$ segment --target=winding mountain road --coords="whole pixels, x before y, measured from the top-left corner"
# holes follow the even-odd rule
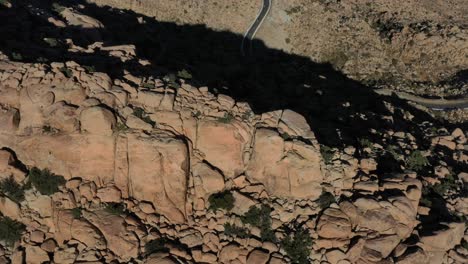
[[[395,94],[401,99],[411,101],[417,103],[433,110],[440,111],[444,111],[454,109],[468,109],[468,98],[452,99],[448,100],[444,99],[432,99],[420,97],[408,93],[402,92],[397,92],[387,89],[379,89],[374,91],[378,94],[390,96],[390,95]]]
[[[241,46],[241,53],[244,57],[247,44],[249,47],[249,51],[251,54],[252,50],[252,40],[268,14],[271,8],[272,3],[272,0],[262,0],[262,8],[250,27],[245,34],[242,41]]]

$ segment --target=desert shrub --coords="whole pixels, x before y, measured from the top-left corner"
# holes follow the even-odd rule
[[[128,130],[128,128],[124,123],[118,122],[115,127],[115,131],[118,132],[124,132]]]
[[[112,203],[106,203],[105,208],[106,211],[111,214],[116,215],[122,215],[126,213],[126,209],[124,204],[122,203],[114,203],[110,202]]]
[[[223,117],[219,117],[218,120],[219,122],[227,124],[227,123],[231,123],[234,119],[234,116],[230,113],[225,113]]]
[[[66,67],[62,67],[61,69],[60,67],[60,71],[68,78],[71,78],[73,75],[72,69],[71,71],[70,69]]]
[[[450,190],[456,190],[457,186],[457,184],[453,175],[450,174],[445,177],[445,178],[441,180],[441,182],[430,187],[433,191],[441,196],[443,196]]]
[[[29,171],[28,178],[29,176],[29,181],[41,194],[46,195],[50,195],[59,191],[59,186],[67,183],[63,176],[56,175],[47,169],[41,170],[35,167],[34,167]]]
[[[298,264],[305,264],[309,263],[308,256],[310,255],[312,243],[312,239],[310,234],[307,229],[302,228],[298,228],[293,235],[286,236],[281,242],[281,244],[287,254],[291,259],[291,263]]]
[[[22,234],[25,230],[25,226],[21,223],[14,220],[8,217],[4,216],[0,216],[0,240],[5,241],[7,245],[8,245],[12,246],[14,243],[20,239]]]
[[[409,170],[419,171],[429,164],[429,163],[426,157],[422,155],[422,153],[418,150],[414,150],[407,159],[406,164]]]
[[[0,181],[0,193],[6,196],[12,200],[18,203],[24,200],[24,192],[23,187],[14,180],[13,176],[4,179]]]
[[[333,158],[334,154],[334,153],[333,149],[325,145],[321,145],[320,150],[322,157],[323,158],[325,163],[328,164],[330,164]]]
[[[71,212],[74,219],[78,219],[82,217],[82,209],[78,207],[71,209]]]
[[[145,253],[147,256],[150,255],[154,253],[163,252],[168,252],[168,248],[166,246],[168,240],[164,238],[158,238],[160,239],[156,239],[152,240],[145,244]]]
[[[323,191],[319,197],[318,202],[320,208],[324,209],[329,207],[332,203],[336,202],[334,195],[329,192],[327,192]]]
[[[234,237],[245,238],[249,237],[249,233],[247,229],[246,228],[237,226],[233,224],[227,223],[225,223],[224,226],[224,234],[227,236]]]
[[[209,199],[208,199],[210,206],[209,208],[212,210],[223,209],[230,211],[234,206],[235,199],[233,195],[230,191],[225,191],[221,192],[210,195]]]
[[[262,207],[252,206],[248,210],[241,218],[242,222],[259,228],[261,232],[260,234],[262,241],[277,241],[273,230],[272,229],[272,220],[270,215],[271,211],[271,208],[265,205],[260,206]]]
[[[361,138],[363,139],[359,139],[359,145],[360,143],[361,147],[366,148],[370,148],[372,150],[374,148],[373,144],[370,140],[366,138]]]
[[[152,120],[151,119],[146,113],[143,108],[139,107],[135,107],[134,110],[133,115],[137,117],[154,127],[156,123]]]

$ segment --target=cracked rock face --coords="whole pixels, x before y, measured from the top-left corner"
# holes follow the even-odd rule
[[[369,138],[356,138],[354,143],[337,147],[325,146],[319,134],[314,132],[306,117],[290,109],[276,109],[254,114],[249,104],[222,94],[212,94],[207,87],[195,87],[178,78],[169,81],[132,75],[129,71],[120,77],[111,77],[106,73],[88,69],[74,61],[30,64],[10,61],[0,53],[0,227],[13,223],[20,231],[13,241],[0,240],[0,263],[273,263],[340,263],[464,263],[468,260],[466,227],[462,220],[467,210],[465,193],[467,180],[466,131],[460,128],[450,130],[438,124],[414,122],[416,113],[388,102],[384,106],[392,110],[367,123],[376,127],[357,127],[369,131]],[[104,24],[73,9],[67,9],[53,23],[86,28],[102,28]],[[138,59],[135,45],[105,46],[98,41],[87,48],[71,45],[70,49],[91,52],[92,47],[97,47],[124,61]],[[356,113],[365,120],[381,113]],[[391,126],[380,126],[383,120],[391,120]]]

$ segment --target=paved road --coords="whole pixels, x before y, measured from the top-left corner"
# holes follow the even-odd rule
[[[251,44],[254,37],[262,23],[263,23],[271,8],[272,3],[272,0],[262,0],[263,2],[262,8],[254,21],[251,26],[245,34],[241,45],[241,51],[242,55],[243,55],[247,54],[245,52],[248,46],[250,54],[252,51],[252,46]]]
[[[383,95],[389,95],[396,94],[400,98],[405,100],[412,101],[424,106],[433,110],[437,110],[442,111],[454,109],[468,109],[468,98],[452,99],[448,100],[444,99],[431,99],[419,97],[408,93],[402,92],[397,92],[386,89],[379,89],[374,92]]]

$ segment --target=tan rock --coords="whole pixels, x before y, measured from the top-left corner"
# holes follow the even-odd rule
[[[256,204],[256,202],[251,198],[236,191],[232,192],[235,201],[234,202],[234,206],[231,212],[238,215],[244,215],[250,208]]]
[[[377,168],[377,163],[374,159],[370,158],[366,159],[361,159],[359,165],[361,170],[368,174],[371,171],[375,171]]]
[[[19,205],[15,202],[11,200],[7,197],[0,197],[0,213],[3,215],[15,220],[19,220],[21,217],[21,211]]]
[[[219,262],[222,263],[229,263],[237,258],[241,255],[241,251],[239,247],[238,246],[233,244],[226,245],[228,246],[223,247],[219,254]]]
[[[68,264],[74,264],[77,256],[76,249],[72,247],[70,247],[68,248],[54,252],[54,261],[55,263]]]
[[[327,251],[325,254],[326,257],[328,262],[332,264],[336,264],[340,261],[346,259],[346,254],[341,251],[342,250],[336,249],[332,249],[334,250]]]
[[[387,236],[383,236],[371,239],[366,240],[363,250],[362,257],[368,259],[372,261],[383,259],[389,256],[390,254],[400,241],[400,238],[396,235],[391,235]]]
[[[284,132],[292,136],[298,136],[307,139],[315,139],[315,136],[305,118],[300,114],[288,109],[289,110],[284,110],[281,116],[280,121],[277,127]]]
[[[317,225],[317,232],[320,237],[327,238],[334,238],[343,239],[350,238],[352,233],[351,223],[348,217],[341,210],[333,208],[328,208],[322,214]]]
[[[121,191],[114,186],[107,186],[109,187],[102,188],[97,190],[97,196],[100,200],[100,201],[105,203],[112,202],[120,202],[121,200]]]
[[[13,176],[16,182],[20,183],[21,182],[25,179],[25,173],[14,166],[16,160],[13,155],[9,151],[5,150],[1,149],[3,150],[0,150],[0,180],[7,178],[5,177]]]
[[[157,253],[149,256],[144,262],[146,264],[177,264],[179,263],[171,259],[168,255],[169,254],[161,253]]]
[[[88,247],[92,248],[105,249],[106,247],[106,242],[102,236],[102,235],[98,229],[92,225],[87,221],[83,219],[73,219],[71,227],[71,234],[72,238],[77,240],[84,244]]]
[[[13,108],[8,110],[0,108],[0,132],[15,133],[19,126],[20,120],[20,114],[18,110]]]
[[[209,253],[202,252],[201,250],[192,250],[192,255],[196,263],[217,263],[217,256],[213,254]]]
[[[222,175],[218,172],[205,163],[196,163],[192,168],[192,173],[194,182],[194,186],[197,197],[206,197],[213,193],[221,192],[224,188],[224,179]]]
[[[266,129],[257,129],[255,136],[255,142],[251,161],[247,169],[246,174],[248,178],[263,183],[267,191],[270,195],[300,199],[317,199],[320,195],[322,191],[321,186],[322,179],[321,162],[321,156],[318,150],[315,146],[307,145],[299,141],[286,142],[274,131]]]
[[[45,240],[41,245],[40,247],[47,252],[54,252],[57,247],[57,242],[56,244],[55,240],[50,238],[50,239]]]
[[[45,235],[42,231],[36,230],[32,232],[31,231],[30,237],[30,241],[36,243],[42,243],[44,240]]]
[[[417,248],[417,250],[408,254],[406,254],[398,258],[396,263],[401,264],[425,264],[430,263],[429,260],[428,256],[426,255],[424,251],[419,248]]]
[[[433,235],[426,236],[422,236],[420,239],[421,247],[426,251],[440,251],[444,252],[452,248],[456,245],[460,243],[465,231],[465,223],[449,223],[446,230],[435,231]]]
[[[152,130],[153,126],[150,124],[135,116],[131,115],[130,114],[127,118],[126,123],[125,123],[128,127],[132,129],[145,130]]]
[[[244,153],[249,148],[250,132],[244,128],[235,120],[233,120],[229,123],[224,123],[216,121],[203,120],[199,122],[197,132],[197,138],[191,141],[196,142],[195,147],[205,155],[205,159],[209,161],[213,166],[221,170],[226,178],[232,178],[239,175],[244,169],[245,164],[243,159]]]
[[[35,246],[29,246],[29,245],[25,247],[25,259],[26,263],[37,264],[41,264],[50,260],[48,254],[43,250],[39,247]]]
[[[93,134],[109,136],[113,134],[113,129],[116,123],[116,119],[113,113],[109,110],[98,106],[87,108],[82,111],[80,115],[81,130]]]
[[[60,13],[61,16],[66,19],[68,25],[81,27],[84,28],[104,28],[104,25],[99,21],[93,18],[86,15],[80,13],[70,8],[67,8],[61,12]]]
[[[182,243],[186,245],[190,248],[192,248],[201,245],[203,242],[203,237],[201,233],[197,231],[190,231],[188,232],[183,232],[182,234],[178,234],[181,236],[180,241]]]
[[[113,252],[117,256],[122,260],[127,261],[138,256],[139,241],[135,234],[126,230],[124,219],[122,217],[110,214],[104,211],[97,211],[93,213],[88,213],[84,216],[96,227],[97,227],[104,237],[107,242],[107,248]]]
[[[30,196],[26,195],[26,199],[28,206],[28,207],[37,212],[38,212],[41,217],[51,217],[53,213],[52,202],[52,201],[51,197],[46,195]]]
[[[247,258],[247,264],[266,264],[268,261],[270,257],[270,256],[268,253],[261,250],[256,249],[251,252],[250,253]]]

